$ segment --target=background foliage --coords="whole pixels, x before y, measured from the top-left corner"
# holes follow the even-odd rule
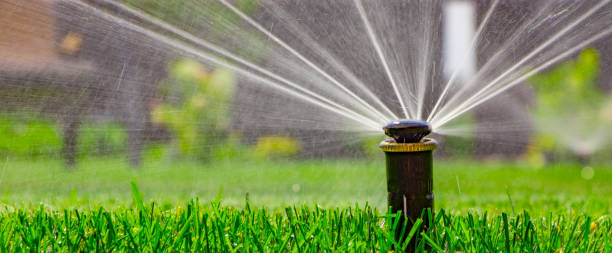
[[[56,122],[32,113],[21,112],[19,113],[5,113],[0,116],[0,156],[7,156],[23,158],[33,158],[60,157],[63,148],[63,145],[60,126]],[[122,125],[108,122],[87,122],[82,124],[79,130],[79,137],[77,141],[77,148],[81,157],[93,155],[103,156],[110,155],[117,155],[125,152],[125,144],[126,134]]]
[[[229,136],[228,127],[231,105],[236,79],[233,73],[220,67],[209,73],[200,63],[190,60],[180,60],[173,64],[171,68],[169,81],[161,86],[162,96],[174,98],[173,100],[158,104],[152,112],[152,120],[169,128],[173,135],[173,141],[177,152],[186,157],[207,160],[216,146],[222,144]]]
[[[595,153],[605,147],[612,139],[612,112],[607,111],[612,98],[600,89],[597,85],[597,79],[599,75],[599,58],[596,49],[585,49],[575,59],[564,62],[546,72],[537,75],[530,79],[536,92],[536,103],[532,111],[536,125],[537,135],[534,142],[544,154],[548,155],[549,160],[553,154],[571,154],[576,158],[585,162]]]

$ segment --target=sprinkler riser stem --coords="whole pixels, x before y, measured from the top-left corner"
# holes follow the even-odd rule
[[[433,186],[433,152],[437,147],[436,140],[425,138],[415,143],[399,143],[395,140],[391,139],[383,141],[379,147],[385,152],[388,200],[388,206],[392,213],[401,212],[399,223],[402,227],[406,221],[406,231],[410,230],[417,219],[422,218],[421,231],[429,227],[428,218],[422,215],[429,209],[433,212],[434,203]],[[401,226],[396,229],[395,240],[402,243],[409,232],[404,232],[403,239],[401,234]],[[415,252],[415,246],[414,241],[409,244],[405,252]]]
[[[408,219],[409,226],[417,219],[421,217],[422,211],[428,208],[433,209],[434,202],[433,187],[433,151],[422,151],[420,152],[386,152],[387,192],[388,190],[388,205],[393,213],[401,211],[403,216]]]

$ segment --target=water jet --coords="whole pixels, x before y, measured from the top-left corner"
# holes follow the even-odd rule
[[[388,123],[384,128],[385,134],[392,138],[382,141],[379,146],[385,154],[386,160],[386,166],[388,201],[388,206],[394,214],[401,210],[402,217],[399,224],[403,224],[407,219],[407,229],[410,229],[416,220],[421,217],[422,213],[428,209],[433,209],[434,202],[433,187],[433,152],[438,146],[437,142],[433,139],[424,137],[431,133],[431,128],[429,124],[423,121],[407,120],[399,120]],[[396,237],[401,237],[399,228]],[[424,219],[424,227],[429,226]],[[401,242],[405,238],[396,238]],[[413,249],[414,245],[410,245],[409,249]]]

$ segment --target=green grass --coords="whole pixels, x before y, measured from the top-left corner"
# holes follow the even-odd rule
[[[132,204],[130,181],[137,182],[145,202],[155,201],[163,207],[170,208],[197,197],[204,203],[211,201],[221,192],[224,205],[242,207],[247,193],[252,205],[278,209],[288,205],[317,204],[323,207],[342,207],[368,204],[381,210],[385,209],[386,191],[384,161],[344,160],[280,160],[268,161],[262,160],[222,161],[205,164],[193,162],[177,162],[148,159],[141,170],[133,171],[122,158],[106,158],[86,158],[75,171],[66,171],[59,159],[22,160],[6,159],[0,162],[0,203],[16,206],[37,206],[41,203],[58,208],[69,207],[84,207],[97,208],[101,206],[112,209]],[[580,166],[564,165],[542,169],[535,169],[517,163],[438,160],[435,165],[435,184],[436,208],[443,208],[455,213],[476,212],[505,213],[517,213],[526,210],[535,215],[555,211],[600,215],[612,213],[612,166],[595,166],[594,178],[587,180],[581,176]]]
[[[162,211],[153,204],[146,206],[136,197],[137,207],[107,211],[103,208],[82,210],[54,210],[42,205],[38,208],[11,210],[4,211],[0,217],[0,252],[46,251],[79,252],[109,252],[113,251],[144,252],[366,252],[389,252],[394,249],[401,252],[413,241],[418,251],[429,250],[436,252],[573,252],[610,252],[612,248],[612,219],[608,216],[597,218],[584,215],[550,215],[535,218],[526,213],[510,217],[506,215],[470,214],[459,216],[450,215],[441,210],[433,214],[428,213],[412,227],[397,223],[399,215],[382,215],[370,207],[339,208],[325,209],[317,207],[297,207],[271,212],[262,208],[253,208],[248,205],[242,209],[220,206],[216,201],[209,205],[201,205],[194,201],[183,207]],[[409,240],[395,240],[406,236]],[[396,232],[405,236],[395,237]],[[423,224],[430,224],[425,230]]]
[[[436,208],[433,215],[425,215],[424,220],[431,225],[424,230],[409,227],[397,223],[394,215],[385,214],[386,191],[384,160],[230,160],[207,163],[147,159],[140,170],[131,170],[124,159],[113,157],[83,159],[75,171],[64,170],[60,159],[41,159],[25,160],[8,157],[0,163],[0,252],[27,251],[209,251],[271,252],[368,251],[384,252],[408,246],[406,241],[395,241],[395,231],[412,234],[411,240],[418,248],[433,251],[500,252],[610,252],[612,248],[612,184],[612,167],[608,165],[595,166],[594,177],[588,180],[582,177],[580,166],[567,164],[541,169],[532,169],[528,165],[514,162],[436,161],[435,168]]]

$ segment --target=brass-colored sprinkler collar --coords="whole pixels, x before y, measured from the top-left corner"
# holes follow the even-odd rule
[[[423,138],[420,142],[414,143],[397,143],[394,139],[390,139],[382,141],[379,145],[382,151],[387,152],[418,152],[435,150],[438,146],[438,143],[434,139],[428,138]]]

